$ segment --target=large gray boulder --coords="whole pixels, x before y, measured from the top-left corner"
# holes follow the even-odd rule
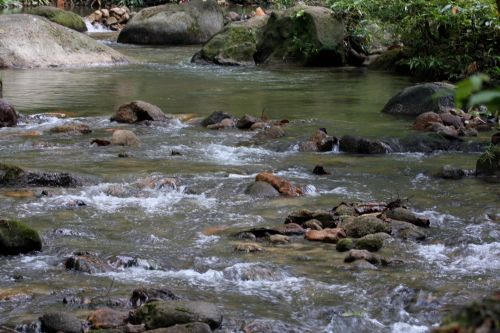
[[[193,58],[191,62],[202,63],[211,63],[221,65],[255,65],[254,55],[257,51],[257,45],[260,39],[263,30],[270,16],[256,16],[248,20],[233,22],[225,27],[222,31],[213,36]]]
[[[281,12],[273,12],[263,30],[261,39],[257,45],[257,52],[255,56],[256,63],[281,63],[285,62],[311,66],[341,66],[345,64],[344,40],[344,24],[335,18],[331,10],[323,7],[299,5]]]
[[[118,37],[118,42],[123,43],[142,44],[165,45],[180,45],[199,44],[207,42],[213,35],[223,29],[223,15],[221,10],[217,3],[213,0],[195,0],[181,4],[167,4],[143,9],[136,14],[127,24]]]
[[[86,35],[54,23],[42,17],[23,14],[0,15],[0,61],[0,68],[21,68],[96,65],[124,63],[129,62],[127,58],[118,52]]]
[[[441,82],[435,82],[433,83],[425,83],[405,88],[392,97],[383,108],[382,112],[390,114],[398,115],[417,116],[423,113],[432,111],[433,112],[439,113],[454,107],[454,86],[450,84]]]
[[[167,121],[170,119],[159,107],[149,103],[142,101],[139,100],[121,105],[115,113],[109,120],[114,121],[121,123],[137,123],[143,121]]]

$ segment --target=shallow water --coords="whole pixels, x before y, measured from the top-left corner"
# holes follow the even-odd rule
[[[380,110],[389,97],[410,83],[407,78],[361,69],[291,69],[227,68],[191,65],[189,59],[197,47],[174,47],[168,48],[127,46],[107,43],[141,62],[131,66],[17,71],[2,71],[4,95],[22,114],[31,115],[46,112],[64,112],[68,119],[45,117],[11,129],[0,129],[0,160],[30,168],[78,173],[99,179],[97,184],[71,189],[49,189],[51,196],[39,198],[12,198],[6,189],[0,189],[0,209],[4,217],[20,219],[40,231],[45,242],[42,254],[0,258],[0,290],[19,297],[0,301],[0,325],[32,320],[48,309],[63,308],[62,299],[66,296],[92,297],[105,295],[110,287],[113,296],[127,297],[137,285],[165,286],[182,297],[216,302],[224,311],[226,330],[236,332],[241,325],[259,319],[288,332],[425,332],[438,322],[450,306],[476,299],[499,287],[500,249],[498,220],[500,187],[475,179],[447,181],[432,177],[442,165],[451,163],[472,170],[478,155],[461,153],[397,154],[382,156],[357,156],[335,153],[298,153],[296,143],[308,138],[317,127],[325,127],[333,135],[355,134],[375,138],[407,135],[412,121],[381,114]],[[264,254],[234,254],[231,232],[245,227],[280,225],[288,213],[299,208],[328,209],[347,200],[385,200],[408,197],[413,210],[431,219],[430,237],[423,243],[391,241],[381,253],[402,262],[395,266],[373,270],[354,270],[343,264],[343,255],[335,251],[334,245],[310,243],[297,239],[289,246],[268,246]],[[248,143],[253,133],[234,130],[212,131],[177,121],[166,127],[110,124],[108,118],[119,105],[138,98],[160,106],[166,113],[205,116],[218,109],[239,116],[247,113],[291,120],[286,137],[273,144],[260,146]],[[138,267],[110,273],[88,275],[65,271],[61,262],[76,249],[96,252],[105,259],[116,255],[138,256],[159,269]],[[242,193],[259,171],[271,170],[301,186],[310,185],[316,191],[304,197],[257,201]],[[140,149],[89,146],[92,138],[109,138],[108,127],[133,129],[143,143]],[[90,125],[94,133],[80,136],[55,135],[47,132],[52,126],[76,120]],[[181,181],[177,188],[142,189],[136,183],[147,177],[174,177]],[[319,178],[310,172],[317,163],[333,173]],[[209,227],[229,227],[223,233],[206,237],[202,232]],[[36,137],[21,135],[31,131],[44,132]],[[12,274],[23,274],[24,280],[15,282]],[[119,152],[129,152],[130,158],[117,158]],[[74,201],[83,200],[88,206],[75,207]],[[182,156],[171,156],[172,149],[182,152]]]

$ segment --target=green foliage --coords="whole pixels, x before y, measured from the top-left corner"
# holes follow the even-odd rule
[[[427,79],[448,79],[457,80],[480,70],[494,77],[500,77],[500,22],[496,7],[493,0],[381,0],[326,0],[333,11],[345,20],[347,29],[351,34],[362,39],[366,44],[370,44],[368,27],[373,24],[377,24],[385,30],[392,32],[404,45],[408,57],[400,62],[409,68],[412,73],[423,76]]]
[[[484,74],[478,74],[470,77],[457,83],[455,93],[455,100],[458,108],[465,106],[466,108],[471,108],[483,105],[487,106],[489,114],[498,116],[498,112],[500,111],[500,87],[493,89],[484,89],[485,84],[490,81],[489,76]]]
[[[144,1],[142,0],[119,0],[115,3],[120,6],[125,6],[131,8],[139,8],[144,6]],[[114,0],[113,2],[115,2]]]

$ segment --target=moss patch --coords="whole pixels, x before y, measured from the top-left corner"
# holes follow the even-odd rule
[[[41,239],[38,232],[21,222],[5,220],[0,220],[0,255],[16,255],[22,253],[27,253],[33,251],[40,251],[42,247]]]
[[[44,17],[55,23],[59,24],[74,30],[81,32],[87,31],[87,29],[84,20],[78,15],[74,13],[60,9],[52,7],[44,6],[39,6],[41,7],[36,7],[30,10],[29,13],[30,14]]]

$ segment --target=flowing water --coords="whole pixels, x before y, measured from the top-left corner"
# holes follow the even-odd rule
[[[474,300],[499,287],[500,257],[499,186],[474,179],[448,181],[432,177],[444,163],[473,169],[477,153],[396,154],[381,156],[356,156],[339,153],[300,153],[296,143],[308,138],[317,127],[325,127],[333,135],[355,134],[375,138],[407,135],[412,121],[381,114],[381,106],[398,90],[411,84],[407,78],[361,69],[275,69],[196,66],[188,62],[197,47],[166,48],[126,46],[107,43],[141,62],[130,66],[69,69],[2,71],[4,96],[25,116],[54,111],[66,113],[69,118],[39,117],[16,128],[0,129],[0,160],[25,167],[51,171],[65,171],[96,177],[98,183],[73,189],[49,189],[50,196],[19,198],[9,196],[9,189],[0,189],[0,209],[4,217],[23,220],[43,235],[43,253],[0,258],[0,294],[13,294],[0,300],[0,324],[14,324],[35,319],[48,309],[63,309],[62,298],[110,296],[127,298],[135,287],[142,285],[167,287],[183,298],[212,301],[224,310],[226,332],[237,332],[242,325],[257,320],[274,332],[425,332],[439,322],[450,306]],[[268,246],[265,253],[243,254],[233,252],[232,232],[245,228],[281,224],[288,213],[299,208],[329,209],[343,201],[393,199],[399,197],[410,198],[410,206],[418,213],[431,219],[429,238],[423,243],[393,240],[381,252],[400,264],[375,270],[352,270],[331,244],[311,243],[298,238],[288,246]],[[253,133],[235,130],[214,131],[177,121],[166,127],[116,124],[107,119],[119,105],[138,98],[160,106],[166,113],[205,116],[218,109],[239,116],[246,114],[291,120],[286,137],[270,144],[254,145],[250,140]],[[74,251],[89,250],[105,259],[118,255],[139,257],[149,264],[92,275],[66,271],[61,262]],[[306,197],[256,200],[242,193],[258,172],[271,170],[299,185],[313,189]],[[110,138],[109,128],[133,129],[143,143],[140,149],[90,146],[92,138]],[[49,134],[52,126],[75,121],[89,124],[94,132],[85,136]],[[181,184],[173,189],[158,186],[147,190],[136,185],[144,178],[177,178]],[[322,164],[332,175],[319,177],[310,173],[316,164]],[[214,235],[202,232],[210,228],[230,228]],[[117,158],[120,152],[128,152],[130,158]],[[26,135],[33,131],[43,132],[41,136]],[[183,153],[172,157],[172,149]],[[15,273],[25,277],[15,281]],[[87,206],[76,206],[77,199]]]

